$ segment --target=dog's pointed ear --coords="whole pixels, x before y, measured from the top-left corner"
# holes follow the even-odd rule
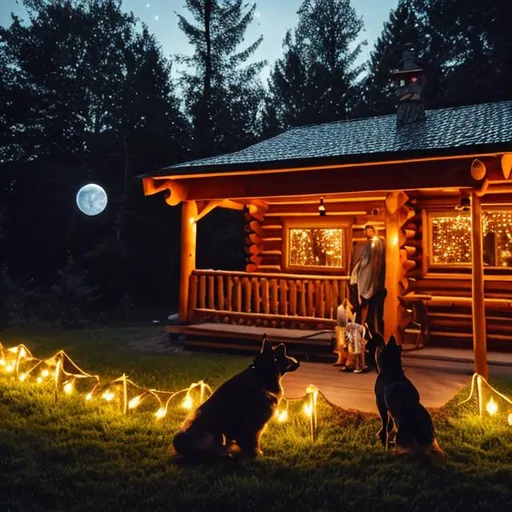
[[[284,344],[282,343],[278,345],[274,350],[276,352],[280,355],[285,356],[286,354],[286,348]]]
[[[273,351],[271,342],[270,341],[269,342],[266,334],[263,334],[262,339],[261,354],[266,354]]]
[[[396,340],[394,336],[395,335],[391,335],[388,341],[388,345],[393,346],[397,346]]]

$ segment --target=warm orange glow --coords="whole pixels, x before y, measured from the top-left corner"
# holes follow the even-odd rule
[[[114,399],[115,395],[114,393],[110,391],[107,391],[103,393],[102,397],[107,401],[111,401]]]
[[[74,388],[73,386],[73,382],[72,381],[68,381],[70,382],[65,383],[63,387],[63,389],[66,394],[70,394],[72,393]]]
[[[343,267],[344,235],[344,229],[310,228],[293,228],[289,230],[289,266],[312,267]]]
[[[193,402],[190,396],[187,395],[183,401],[182,403],[182,407],[188,410],[192,409],[193,407]]]
[[[137,407],[140,403],[141,401],[141,397],[140,395],[133,398],[129,401],[128,406],[129,409],[133,409]]]
[[[486,407],[487,412],[492,416],[498,411],[498,406],[496,402],[491,398],[487,404]]]
[[[278,422],[285,422],[288,418],[288,411],[284,410],[285,411],[276,411],[276,417]]]
[[[161,419],[165,417],[167,413],[167,412],[166,408],[162,407],[155,413],[155,417],[158,419]]]

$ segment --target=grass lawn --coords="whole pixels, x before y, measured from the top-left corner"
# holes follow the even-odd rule
[[[1,375],[0,383],[0,512],[41,510],[58,511],[262,511],[267,510],[316,511],[488,511],[510,510],[512,506],[512,429],[503,413],[492,418],[476,419],[473,407],[455,407],[469,392],[464,391],[443,409],[433,414],[441,445],[448,454],[447,466],[419,459],[398,459],[378,445],[375,436],[379,426],[376,415],[332,409],[320,400],[318,441],[311,442],[301,403],[291,404],[291,420],[283,424],[272,421],[262,439],[263,458],[234,465],[229,463],[182,468],[170,463],[170,441],[186,414],[177,400],[165,419],[157,421],[153,414],[159,405],[135,411],[124,417],[115,403],[102,400],[84,402],[85,393],[64,396],[55,404],[51,384],[36,385],[33,380],[18,383],[11,377]],[[214,388],[226,378],[247,366],[251,358],[246,357],[177,352],[158,354],[143,353],[129,346],[129,341],[157,335],[161,328],[118,328],[65,333],[4,334],[0,339],[6,348],[23,342],[36,357],[49,357],[61,348],[86,372],[98,374],[106,381],[120,376],[124,372],[139,385],[166,390],[178,390],[202,378]],[[508,396],[512,396],[512,381],[500,380],[492,383]]]

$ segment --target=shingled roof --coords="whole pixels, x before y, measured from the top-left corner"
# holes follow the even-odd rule
[[[465,153],[471,148],[470,152],[512,150],[512,101],[499,102],[447,108],[426,111],[427,120],[422,123],[416,123],[397,129],[395,114],[299,127],[290,129],[275,137],[258,143],[238,152],[182,163],[167,167],[145,176],[169,176],[223,173],[233,171],[316,165],[331,163],[370,162]]]

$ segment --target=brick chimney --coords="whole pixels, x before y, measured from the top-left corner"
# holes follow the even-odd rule
[[[403,54],[402,69],[391,73],[393,79],[399,81],[399,87],[396,92],[398,98],[397,115],[397,128],[418,122],[422,122],[426,120],[424,104],[423,105],[422,91],[425,81],[423,70],[416,63],[416,53],[415,46],[411,44],[406,44]]]

